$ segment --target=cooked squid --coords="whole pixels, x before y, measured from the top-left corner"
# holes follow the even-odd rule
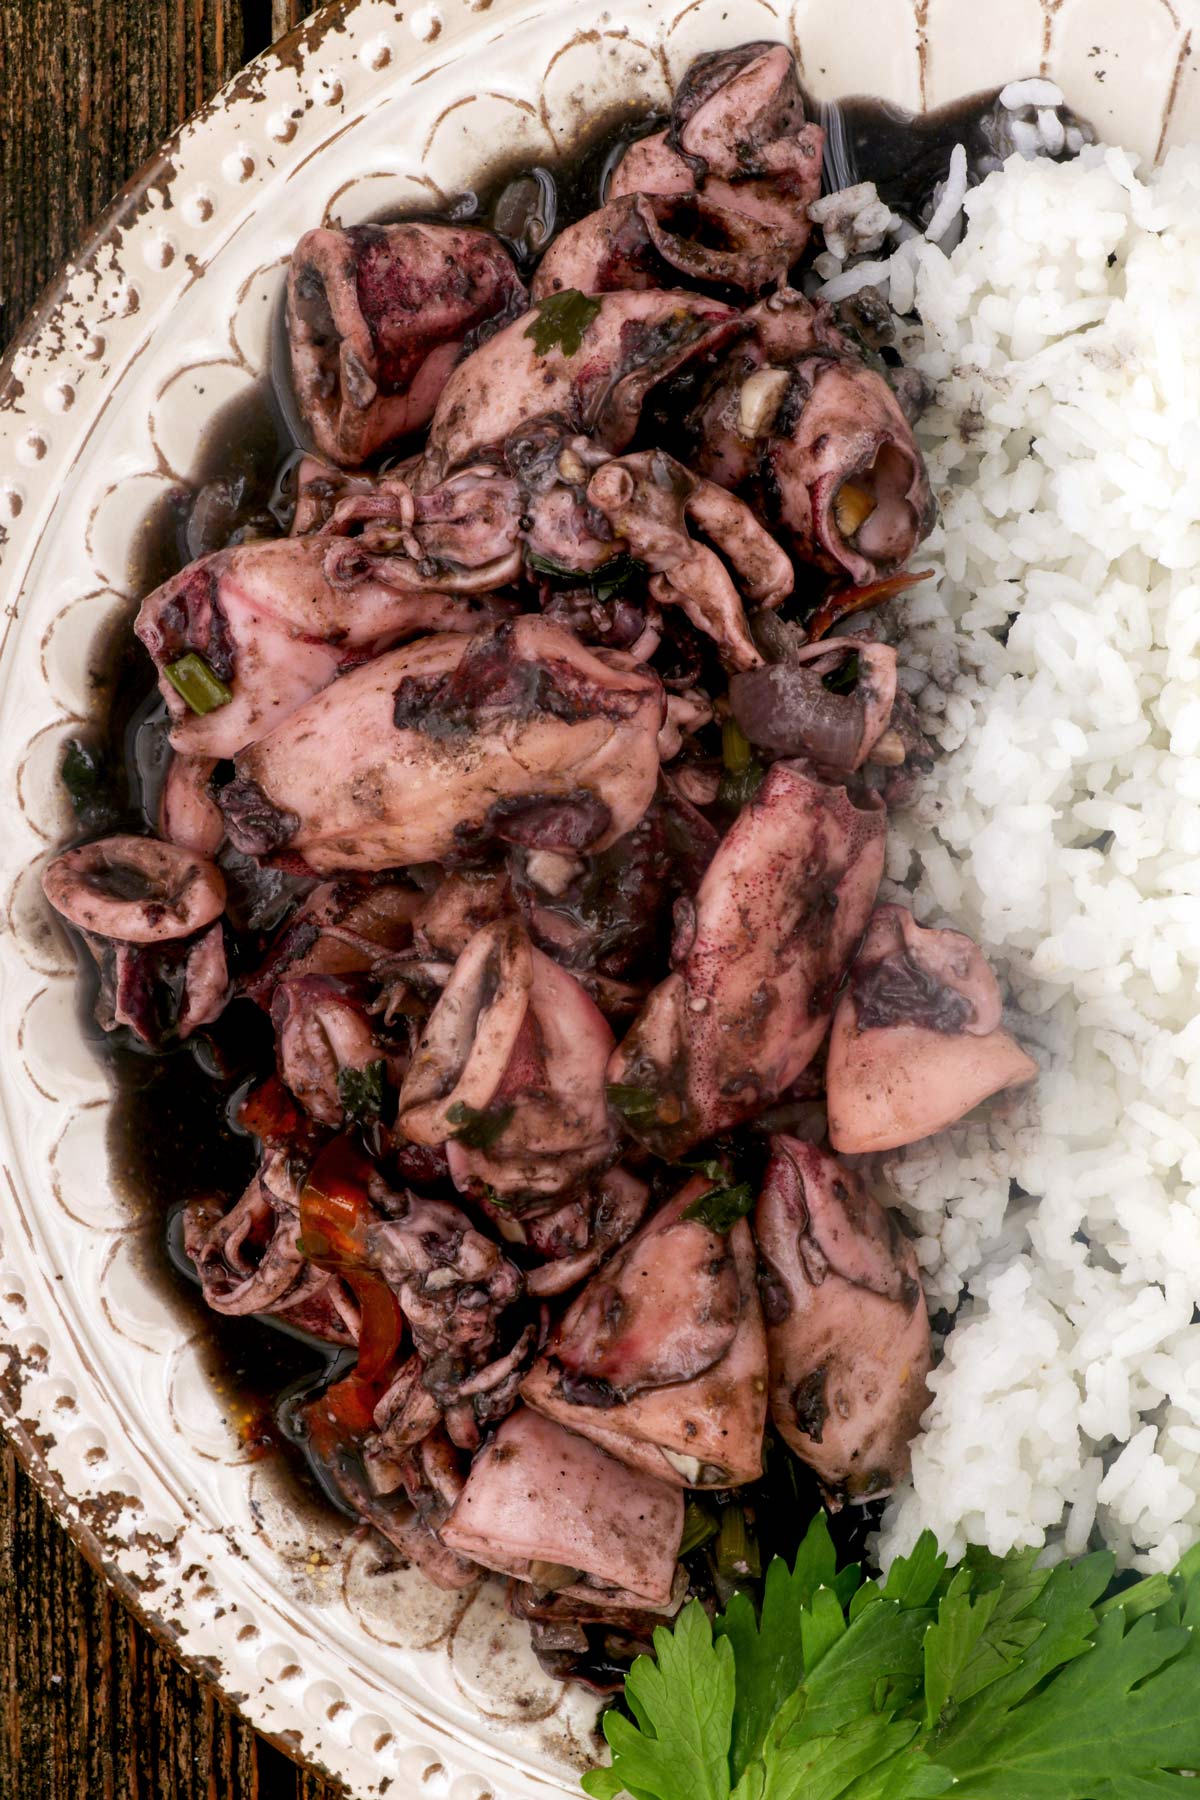
[[[859,806],[845,789],[815,780],[794,763],[774,763],[754,800],[743,810],[715,854],[692,902],[677,907],[672,973],[653,991],[610,1062],[610,1081],[625,1095],[627,1128],[658,1154],[676,1158],[699,1140],[750,1117],[784,1092],[803,1072],[827,1033],[838,986],[867,922],[883,870],[885,813],[873,795]]]
[[[766,1350],[756,1284],[754,1250],[748,1227],[739,1219],[726,1238],[689,1213],[714,1185],[697,1176],[592,1278],[564,1315],[545,1352],[520,1388],[528,1404],[598,1443],[623,1462],[665,1481],[692,1488],[733,1486],[754,1480],[761,1472],[766,1400]]]
[[[241,850],[260,855],[287,846],[314,870],[373,869],[451,858],[495,837],[547,849],[603,848],[637,823],[651,802],[658,771],[656,740],[664,709],[658,680],[615,653],[590,653],[562,628],[529,616],[471,638],[441,635],[377,658],[314,699],[236,760],[236,779],[220,793],[229,837]]]
[[[835,1013],[827,1070],[830,1139],[836,1149],[850,1153],[891,1149],[931,1135],[956,1122],[976,1105],[1005,1089],[1024,1086],[1036,1077],[1038,1066],[1001,1024],[1001,995],[994,975],[974,943],[959,931],[922,929],[906,909],[891,904],[877,909],[850,971],[849,981]]]
[[[446,1145],[450,1173],[459,1191],[501,1196],[520,1213],[529,1200],[573,1186],[616,1155],[617,1142],[605,1098],[605,1074],[614,1039],[603,1016],[576,979],[531,945],[518,919],[510,917],[485,927],[466,944],[417,1045],[400,1093],[399,1118],[405,1133],[419,1144]]]
[[[318,450],[336,463],[355,464],[389,441],[415,431],[427,423],[470,330],[499,313],[520,308],[525,292],[508,253],[486,232],[420,222],[309,231],[295,247],[288,280],[288,326],[294,387],[304,418]]]
[[[763,520],[800,557],[855,585],[866,585],[901,568],[933,526],[934,506],[923,461],[903,408],[886,379],[855,356],[820,305],[814,307],[797,292],[786,289],[748,310],[753,336],[737,346],[692,413],[687,432],[691,462],[699,472],[748,497]]]
[[[794,56],[782,44],[756,42],[698,57],[689,67],[675,95],[669,128],[632,144],[614,173],[610,194],[614,199],[627,194],[682,195],[697,191],[712,204],[743,213],[771,230],[778,244],[781,273],[802,254],[811,232],[807,208],[820,194],[824,133],[820,126],[805,121]]]
[[[362,663],[391,642],[423,632],[470,630],[485,616],[471,600],[446,593],[393,588],[339,563],[340,543],[317,536],[240,545],[194,563],[142,601],[135,628],[159,671],[159,689],[171,715],[171,741],[177,752],[226,759],[265,735],[346,670]]]
[[[890,1492],[909,1471],[909,1446],[930,1397],[924,1380],[931,1365],[930,1328],[914,1250],[895,1221],[868,1193],[858,1175],[812,1144],[785,1135],[771,1139],[772,1154],[755,1212],[755,1232],[763,1264],[762,1291],[770,1369],[770,1416],[785,1442],[817,1472],[831,1505],[871,1500]]]
[[[694,624],[715,640],[723,662],[731,669],[755,668],[762,659],[750,635],[742,603],[743,596],[759,606],[776,607],[791,591],[794,576],[788,559],[744,505],[711,483],[698,480],[668,454],[655,450],[605,462],[591,478],[587,491],[589,501],[608,521],[616,538],[651,571],[650,594],[661,605],[678,603]],[[689,520],[722,551],[738,577],[737,586],[719,556],[689,532]]]
[[[579,1598],[593,1593],[616,1604],[651,1605],[666,1611],[671,1601],[684,1511],[678,1490],[621,1465],[596,1446],[525,1407],[511,1415],[476,1459],[466,1485],[440,1535],[444,1543],[461,1554],[540,1588]]]
[[[933,522],[929,484],[909,419],[918,381],[869,364],[824,307],[799,292],[823,152],[788,48],[759,41],[697,58],[681,80],[664,130],[626,146],[607,193],[555,237],[547,171],[515,184],[547,204],[532,222],[507,189],[492,231],[430,220],[312,230],[297,244],[287,285],[292,384],[307,436],[266,491],[236,469],[206,483],[179,535],[200,556],[143,599],[136,626],[159,686],[131,716],[136,781],[106,770],[107,745],[73,744],[70,773],[82,840],[49,862],[43,886],[99,974],[95,1015],[122,1052],[173,1051],[187,1082],[219,1081],[238,1178],[185,1204],[182,1249],[215,1313],[271,1321],[330,1349],[328,1372],[290,1393],[279,1416],[328,1493],[437,1585],[464,1596],[488,1569],[503,1575],[546,1668],[606,1691],[684,1601],[752,1578],[754,1533],[766,1552],[781,1484],[805,1507],[803,1460],[833,1507],[886,1495],[903,1479],[926,1399],[932,1340],[914,1252],[896,1219],[832,1153],[884,1150],[937,1130],[1035,1071],[1004,1025],[999,984],[971,941],[877,902],[889,808],[916,798],[932,757],[907,690],[903,641],[848,619],[921,578],[902,569]]]

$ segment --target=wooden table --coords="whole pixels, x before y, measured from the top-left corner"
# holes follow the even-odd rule
[[[297,1769],[158,1646],[82,1559],[0,1438],[0,1654],[4,1668],[0,1731],[0,1797],[4,1800],[213,1800],[333,1800],[335,1787]],[[53,273],[112,194],[168,134],[252,56],[314,8],[309,0],[0,0],[0,343],[6,342]]]

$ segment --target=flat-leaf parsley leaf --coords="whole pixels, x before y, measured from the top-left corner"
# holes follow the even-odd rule
[[[863,1580],[857,1566],[839,1572],[823,1516],[813,1524],[792,1568],[777,1558],[766,1572],[760,1611],[740,1592],[712,1626],[696,1600],[654,1638],[657,1661],[638,1657],[625,1684],[631,1719],[611,1711],[603,1721],[613,1765],[583,1778],[594,1800],[630,1793],[638,1800],[929,1800],[952,1791],[956,1800],[1150,1800],[1150,1795],[1188,1797],[1200,1755],[1200,1550],[1189,1553],[1175,1570],[1104,1599],[1114,1565],[1104,1553],[1040,1570],[1033,1551],[1000,1558],[975,1548],[952,1570],[929,1533],[878,1582]]]
[[[548,297],[537,305],[532,319],[524,333],[525,338],[532,339],[538,355],[546,355],[551,349],[558,348],[567,358],[578,353],[586,330],[601,311],[601,300],[586,296],[577,290],[567,289]]]

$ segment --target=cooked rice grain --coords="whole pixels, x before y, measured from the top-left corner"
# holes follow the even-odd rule
[[[907,890],[923,923],[961,925],[989,952],[1013,998],[1013,1025],[1045,1067],[1037,1095],[887,1160],[887,1172],[914,1227],[933,1306],[957,1309],[909,1487],[890,1504],[882,1542],[890,1556],[930,1525],[952,1553],[974,1540],[1000,1552],[1031,1543],[1074,1554],[1098,1533],[1128,1565],[1166,1569],[1200,1533],[1200,1031],[1196,994],[1200,951],[1200,151],[1173,150],[1160,170],[1142,173],[1124,151],[1094,147],[1070,164],[1013,159],[968,195],[966,236],[949,257],[924,242],[915,249],[919,325],[906,351],[938,390],[922,434],[943,517],[922,558],[940,572],[900,606],[910,688],[943,754],[916,812],[894,821],[888,873],[896,896]]]

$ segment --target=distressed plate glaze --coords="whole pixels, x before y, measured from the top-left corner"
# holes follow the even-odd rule
[[[26,1462],[70,1530],[145,1617],[267,1733],[343,1778],[356,1794],[430,1795],[430,1800],[514,1800],[574,1791],[574,1772],[589,1760],[595,1705],[542,1675],[492,1583],[469,1600],[437,1594],[416,1573],[382,1569],[373,1546],[334,1516],[301,1509],[271,1464],[251,1460],[237,1431],[238,1400],[206,1365],[198,1318],[154,1274],[154,1230],[107,1172],[108,1090],[76,1023],[71,958],[40,901],[39,868],[68,823],[55,777],[61,742],[88,712],[93,648],[107,622],[127,607],[139,524],[156,501],[190,476],[198,442],[221,406],[263,379],[284,260],[300,232],[326,217],[350,222],[461,190],[495,156],[537,159],[569,144],[580,123],[600,111],[661,101],[694,53],[759,35],[794,42],[807,84],[819,95],[872,91],[910,107],[931,106],[1020,73],[1048,72],[1101,131],[1152,158],[1200,124],[1200,0],[794,0],[611,0],[438,0],[403,10],[388,0],[333,7],[247,69],[154,160],[116,205],[8,356],[0,389],[0,1008],[7,1052],[0,1064],[0,1342],[9,1358],[0,1411]]]

